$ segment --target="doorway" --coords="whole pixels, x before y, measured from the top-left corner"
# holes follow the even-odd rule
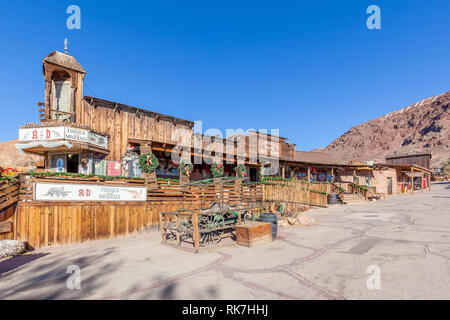
[[[257,168],[249,168],[249,174],[250,182],[256,182],[258,178],[257,172]]]
[[[392,195],[392,177],[387,177],[387,191],[389,195]]]
[[[70,173],[78,173],[79,171],[79,154],[69,154],[67,157],[67,172]]]

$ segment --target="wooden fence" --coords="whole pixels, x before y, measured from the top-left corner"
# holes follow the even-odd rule
[[[95,239],[110,238],[134,233],[152,226],[157,226],[159,222],[159,211],[173,211],[183,207],[184,203],[130,202],[88,202],[80,203],[62,202],[58,203],[38,202],[20,202],[17,208],[17,229],[16,238],[20,240],[27,240],[30,247],[37,248],[49,245],[77,243]]]
[[[326,187],[325,183],[315,185],[298,182],[274,184],[245,184],[229,182],[215,183],[199,183],[180,186],[179,182],[171,180],[167,181],[158,181],[158,189],[148,191],[146,202],[108,202],[74,201],[62,202],[37,201],[33,200],[34,186],[36,182],[49,182],[98,184],[127,186],[134,185],[145,185],[145,181],[123,179],[108,181],[95,178],[57,177],[42,177],[22,176],[21,181],[21,187],[17,183],[13,193],[21,199],[17,207],[15,231],[17,239],[28,241],[30,247],[35,248],[51,245],[75,243],[104,238],[112,238],[133,233],[159,224],[159,213],[187,209],[196,210],[209,208],[213,202],[227,203],[233,206],[251,206],[256,204],[265,210],[277,210],[280,203],[284,203],[286,211],[303,211],[307,205],[326,206],[327,196],[321,191],[310,191]],[[14,214],[10,212],[10,219]]]
[[[289,211],[295,211],[300,206],[309,205],[327,207],[327,193],[323,191],[312,189],[311,185],[309,184],[297,181],[292,181],[292,182],[281,184],[274,184],[264,185],[263,194],[263,201],[281,203],[285,204],[285,209]],[[323,187],[328,185],[322,184],[318,184],[313,187]]]
[[[20,183],[18,180],[14,181],[0,181],[0,240],[9,239],[14,239],[15,221],[15,215],[16,205],[19,199],[19,191]]]

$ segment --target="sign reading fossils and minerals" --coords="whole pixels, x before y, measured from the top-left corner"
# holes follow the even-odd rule
[[[145,186],[139,187],[117,186],[113,186],[94,184],[82,184],[38,182],[35,185],[35,189],[34,200],[43,201],[146,201],[147,197],[147,189]]]

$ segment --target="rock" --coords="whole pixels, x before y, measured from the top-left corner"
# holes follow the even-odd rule
[[[298,215],[297,217],[297,221],[299,225],[305,226],[315,224],[315,219],[309,216],[303,215]]]
[[[286,227],[290,226],[288,222],[285,220],[279,220],[278,223],[278,227]]]
[[[0,240],[0,258],[17,255],[22,253],[26,250],[25,247],[25,242],[17,240]]]
[[[296,219],[292,217],[286,217],[286,221],[291,225],[295,225],[298,224],[298,223],[297,219]]]

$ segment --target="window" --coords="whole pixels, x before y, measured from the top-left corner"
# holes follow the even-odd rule
[[[52,154],[51,157],[51,170],[57,172],[66,172],[67,157],[66,154]]]
[[[70,81],[54,81],[53,109],[52,116],[53,119],[67,119],[67,115],[62,114],[64,113],[70,113],[70,100],[71,92]],[[56,111],[64,112],[63,113],[55,112]]]

